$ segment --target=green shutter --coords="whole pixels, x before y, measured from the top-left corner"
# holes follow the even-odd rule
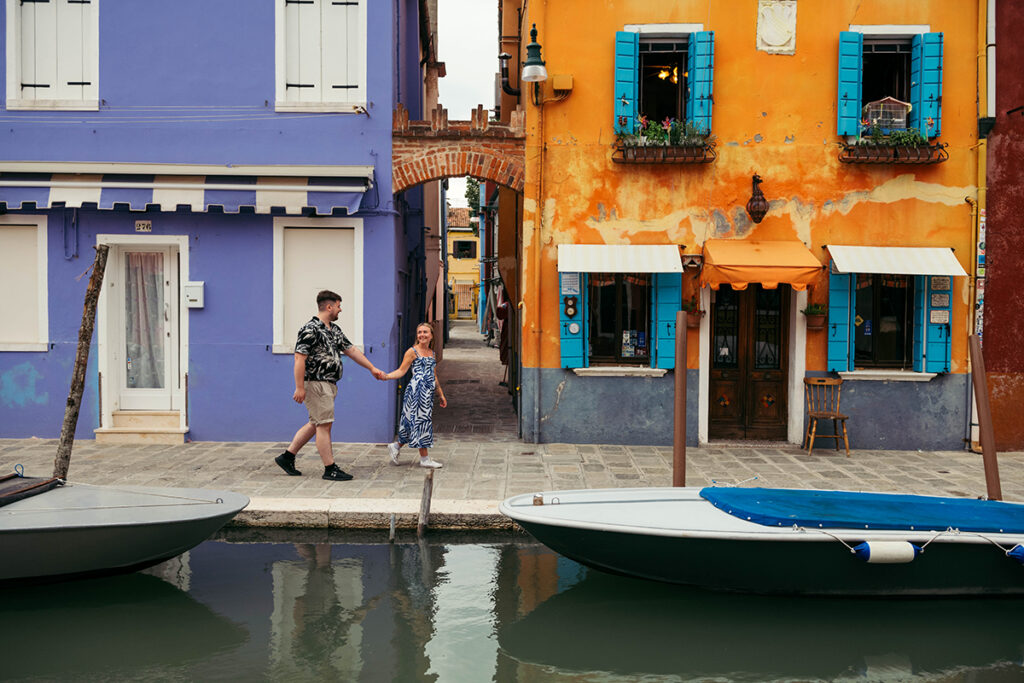
[[[686,118],[705,131],[710,132],[712,120],[714,48],[714,31],[701,31],[690,33],[687,51],[687,103]]]
[[[655,273],[653,279],[651,317],[653,336],[651,365],[656,368],[673,369],[675,365],[676,314],[681,308],[681,287],[682,277],[681,273]]]
[[[638,102],[639,74],[639,34],[635,32],[618,31],[615,38],[614,105],[614,132],[631,134],[635,131]]]
[[[861,33],[844,31],[840,33],[839,50],[837,116],[837,135],[858,135],[862,111],[862,85],[863,37]]]
[[[586,292],[587,294],[586,273],[559,273],[560,295],[558,299],[559,313],[560,345],[561,367],[569,369],[587,367],[587,323],[585,313],[587,309]],[[565,300],[568,297],[575,297],[577,305],[573,316],[567,316]]]
[[[827,370],[832,371],[848,371],[854,369],[854,354],[852,353],[853,323],[855,313],[854,298],[854,274],[842,274],[830,271],[829,282],[828,326]]]

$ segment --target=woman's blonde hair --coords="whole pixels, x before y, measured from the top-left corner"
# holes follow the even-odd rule
[[[422,322],[417,324],[416,328],[417,332],[420,327],[427,327],[431,332],[431,339],[429,344],[429,348],[433,350],[434,348],[435,335],[434,334],[433,325],[428,322]]]

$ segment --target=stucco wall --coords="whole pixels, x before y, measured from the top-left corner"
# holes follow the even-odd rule
[[[614,4],[614,11],[596,12],[583,0],[530,4],[527,26],[536,21],[549,75],[572,74],[575,89],[559,101],[548,82],[542,87],[543,107],[527,103],[527,180],[524,196],[522,279],[524,285],[523,360],[525,367],[551,369],[559,367],[557,244],[676,244],[698,254],[707,239],[800,240],[826,265],[826,244],[950,247],[968,273],[973,255],[971,205],[965,200],[977,194],[976,114],[978,34],[978,3],[926,3],[844,0],[827,3],[799,3],[795,54],[771,54],[756,50],[757,2],[688,0],[667,4],[628,0]],[[836,134],[838,36],[852,25],[926,25],[931,32],[944,32],[942,131],[939,141],[948,144],[949,161],[932,165],[851,165],[838,162],[840,137]],[[714,103],[711,131],[717,136],[717,160],[707,165],[623,165],[612,163],[614,33],[629,24],[694,23],[715,32]],[[952,373],[967,371],[970,288],[968,278],[956,277],[952,293]],[[770,209],[762,223],[754,225],[745,212],[753,173],[760,174]],[[825,371],[827,335],[808,335],[805,354],[807,371]],[[811,290],[811,301],[827,302],[827,282],[824,274]],[[691,352],[686,366],[693,370],[708,361]],[[550,398],[542,398],[545,412],[551,410]]]
[[[78,278],[91,265],[97,233],[123,233],[137,219],[152,219],[154,235],[189,235],[189,279],[205,281],[205,308],[183,310],[189,322],[189,438],[195,440],[286,441],[307,418],[304,408],[291,401],[293,355],[271,353],[273,286],[272,218],[268,216],[238,216],[179,213],[123,213],[79,211],[78,257],[67,261],[63,256],[62,211],[49,212],[48,242],[51,246],[48,264],[50,351],[0,353],[0,435],[7,437],[57,437],[60,433],[75,355],[87,278]],[[347,360],[345,374],[339,387],[334,438],[339,441],[382,442],[391,439],[395,400],[395,384],[377,382],[362,368]],[[365,268],[364,344],[368,357],[380,368],[396,368],[400,357],[394,311],[399,304],[392,273],[387,269]],[[367,217],[363,225],[367,263],[394,252],[395,231],[392,217]],[[91,438],[98,423],[96,340],[95,334],[76,438]],[[315,302],[310,302],[310,317],[315,313]]]

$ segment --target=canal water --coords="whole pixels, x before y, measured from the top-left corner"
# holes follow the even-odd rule
[[[554,554],[521,534],[478,536],[432,534],[425,543],[408,536],[391,545],[382,534],[232,530],[147,573],[0,591],[0,680],[53,681],[147,680],[342,681],[866,681],[1024,682],[1024,600],[852,600],[724,595],[600,574]]]

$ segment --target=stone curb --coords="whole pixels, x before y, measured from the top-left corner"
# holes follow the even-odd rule
[[[417,527],[420,505],[420,501],[413,499],[372,499],[279,498],[255,497],[250,499],[250,504],[230,522],[228,526],[256,527],[376,529],[389,528],[392,514],[396,517],[396,528],[407,529]],[[486,500],[466,500],[438,499],[431,502],[428,526],[433,529],[468,530],[510,529],[515,526],[512,521],[498,512],[498,502]]]

